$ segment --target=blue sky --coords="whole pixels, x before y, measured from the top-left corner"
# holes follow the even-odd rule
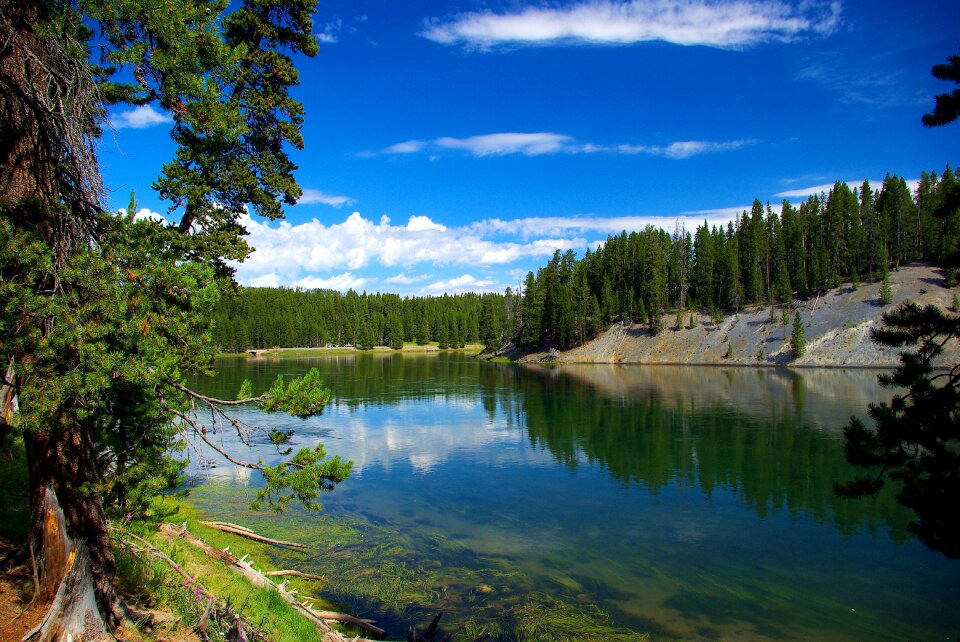
[[[322,48],[317,58],[299,60],[302,84],[294,93],[306,106],[305,150],[294,155],[305,196],[281,224],[249,219],[250,242],[258,251],[237,270],[240,283],[394,292],[411,295],[503,290],[545,263],[555,249],[583,252],[611,234],[655,224],[672,231],[679,220],[690,232],[705,219],[722,223],[757,199],[777,206],[786,197],[796,204],[836,180],[880,182],[887,171],[915,180],[920,172],[960,163],[960,122],[933,130],[922,128],[919,116],[932,108],[934,95],[957,87],[932,78],[929,67],[960,51],[960,4],[956,0],[905,3],[889,1],[669,0],[550,2],[462,0],[456,3],[379,0],[322,0],[314,22]],[[112,207],[125,207],[132,188],[144,209],[177,219],[149,188],[164,161],[172,156],[168,117],[152,107],[117,110],[99,151]]]

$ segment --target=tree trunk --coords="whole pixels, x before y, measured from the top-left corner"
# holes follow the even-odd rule
[[[23,638],[24,642],[41,642],[65,640],[108,640],[112,638],[106,631],[106,626],[98,608],[90,554],[86,543],[82,541],[75,543],[66,532],[65,515],[51,486],[43,492],[43,536],[44,554],[40,562],[42,573],[41,594],[53,600],[46,617]],[[55,588],[55,592],[51,596],[50,591]]]
[[[102,503],[95,489],[97,478],[95,467],[96,459],[91,428],[81,423],[47,431],[27,431],[24,438],[28,463],[31,512],[31,541],[37,556],[41,595],[49,599],[59,590],[67,569],[64,537],[78,546],[85,545],[89,562],[89,573],[95,597],[95,604],[109,624],[118,624],[122,614],[112,583],[116,570]],[[63,513],[62,526],[53,522],[48,493],[54,492]]]

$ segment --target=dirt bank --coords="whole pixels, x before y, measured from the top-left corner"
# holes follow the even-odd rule
[[[607,363],[847,367],[892,367],[897,364],[899,351],[878,346],[870,339],[870,329],[879,324],[882,313],[908,300],[921,304],[934,303],[950,311],[954,297],[960,290],[945,286],[942,270],[927,265],[915,264],[890,273],[893,302],[889,307],[879,305],[880,282],[863,284],[855,290],[848,284],[806,301],[795,301],[787,306],[777,306],[772,317],[770,307],[750,307],[715,324],[706,315],[694,313],[694,327],[689,328],[690,312],[683,313],[683,328],[674,331],[675,314],[666,315],[663,320],[664,330],[654,337],[644,326],[617,324],[587,344],[555,356],[556,360],[572,363]],[[805,327],[806,351],[801,358],[791,357],[789,341],[795,311],[800,312]],[[946,362],[960,361],[960,346],[954,343],[948,347]],[[551,360],[552,356],[541,353],[525,356],[524,361]],[[785,310],[788,322],[783,325],[781,316]]]

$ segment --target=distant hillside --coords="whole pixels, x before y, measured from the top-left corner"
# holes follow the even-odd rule
[[[821,296],[776,307],[772,320],[769,306],[752,306],[734,315],[728,315],[716,326],[707,315],[694,313],[694,328],[689,328],[690,312],[683,313],[683,328],[674,331],[675,315],[666,315],[663,319],[664,330],[654,337],[644,325],[613,326],[590,342],[565,352],[528,354],[522,361],[556,360],[574,363],[611,363],[857,367],[891,367],[897,364],[899,351],[878,346],[870,339],[870,329],[880,323],[882,313],[909,299],[920,304],[934,303],[950,311],[955,293],[960,295],[960,289],[945,287],[942,269],[916,263],[889,273],[894,302],[889,306],[879,306],[880,282],[864,284],[854,291],[848,283]],[[789,341],[793,317],[796,311],[800,312],[805,327],[806,353],[800,358],[791,357]],[[945,362],[960,362],[960,346],[954,344],[948,348]],[[787,324],[780,323],[785,309]]]

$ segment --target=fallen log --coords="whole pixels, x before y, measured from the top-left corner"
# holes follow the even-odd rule
[[[308,550],[308,546],[300,543],[273,539],[260,535],[249,529],[238,525],[224,522],[202,521],[199,524],[218,530],[229,533],[238,535],[252,540],[273,545]]]
[[[328,625],[326,619],[353,624],[378,636],[384,636],[386,631],[374,625],[372,621],[330,611],[317,611],[297,600],[295,590],[290,591],[286,590],[286,582],[278,585],[270,580],[267,575],[253,568],[252,564],[244,558],[239,558],[229,552],[217,549],[189,532],[185,527],[178,527],[165,523],[160,527],[164,534],[180,538],[209,554],[225,561],[255,586],[269,588],[277,591],[279,595],[297,611],[309,620],[332,642],[345,642],[343,636]]]
[[[264,575],[272,577],[279,576],[289,576],[318,581],[325,581],[325,577],[326,576],[300,572],[295,570],[279,570],[275,571],[268,571],[263,573]]]

